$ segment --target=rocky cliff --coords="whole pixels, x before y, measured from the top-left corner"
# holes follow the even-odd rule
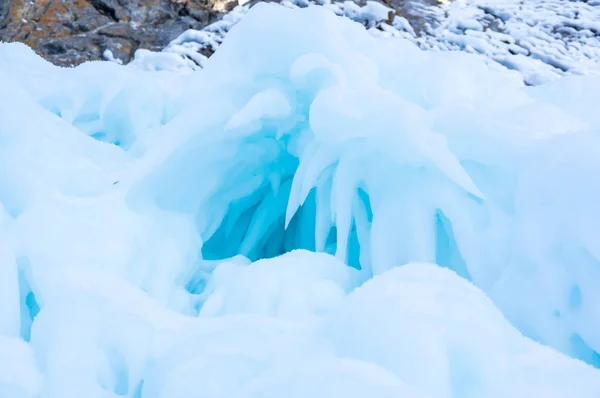
[[[238,4],[236,0],[63,0],[0,0],[0,41],[18,41],[26,43],[42,56],[53,63],[65,66],[76,65],[89,60],[102,59],[107,48],[118,60],[127,63],[138,48],[157,50],[164,48],[172,39],[188,29],[200,29],[219,18],[222,14]]]

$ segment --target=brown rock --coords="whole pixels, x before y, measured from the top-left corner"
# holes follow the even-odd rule
[[[27,44],[43,57],[58,65],[67,66],[76,65],[86,61],[102,59],[104,50],[109,49],[119,59],[125,63],[129,61],[138,48],[157,50],[163,48],[173,39],[187,29],[200,29],[220,17],[220,10],[231,6],[217,5],[211,0],[17,0],[0,0],[0,41],[19,41]]]

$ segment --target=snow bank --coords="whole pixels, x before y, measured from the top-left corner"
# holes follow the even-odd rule
[[[23,45],[0,44],[0,74],[5,94],[0,102],[0,396],[53,398],[108,397],[271,397],[290,396],[457,397],[556,396],[597,397],[600,393],[599,308],[598,198],[599,120],[594,104],[600,103],[600,81],[595,77],[571,77],[533,88],[524,86],[518,73],[490,67],[473,54],[424,52],[409,42],[374,38],[361,25],[317,7],[298,10],[261,3],[236,25],[201,72],[145,71],[108,62],[89,63],[74,69],[58,69],[44,62]],[[6,355],[20,366],[3,366]]]

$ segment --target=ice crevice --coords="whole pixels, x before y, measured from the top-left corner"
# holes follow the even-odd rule
[[[274,4],[258,4],[234,28],[199,73],[150,72],[104,62],[62,70],[45,63],[23,45],[0,44],[0,76],[9,76],[0,104],[0,396],[24,398],[149,398],[202,396],[218,398],[329,397],[481,397],[532,396],[596,398],[600,394],[599,330],[600,244],[597,233],[600,155],[599,79],[589,76],[567,77],[536,87],[526,87],[512,71],[492,67],[471,54],[424,52],[403,39],[382,40],[368,34],[362,26],[321,8],[290,9]]]

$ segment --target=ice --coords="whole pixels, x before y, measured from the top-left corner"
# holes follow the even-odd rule
[[[377,38],[360,24],[336,15],[329,7],[295,7],[259,3],[233,27],[203,69],[193,73],[96,61],[69,70],[51,66],[22,44],[0,44],[0,74],[5,95],[0,96],[0,388],[1,398],[228,397],[334,396],[413,397],[596,397],[600,395],[599,286],[598,198],[600,80],[594,76],[571,76],[528,88],[521,76],[468,53],[423,51],[408,40]]]
[[[413,263],[393,269],[375,277],[350,294],[337,309],[324,322],[323,333],[328,336],[338,355],[358,359],[385,367],[393,372],[406,382],[422,391],[437,397],[496,397],[537,395],[553,397],[562,397],[572,395],[593,396],[600,387],[597,371],[577,361],[563,362],[557,360],[559,354],[524,337],[508,323],[487,297],[472,285],[452,272],[430,264]],[[572,377],[582,377],[582,383],[590,386],[577,391],[581,384],[573,381]],[[550,377],[543,386],[533,387],[543,377]]]
[[[0,333],[0,394],[2,397],[17,398],[31,398],[39,396],[40,389],[42,382],[42,376],[36,368],[35,355],[31,347],[21,340],[15,337],[9,337]]]
[[[9,217],[6,215],[2,205],[0,203],[0,243],[0,278],[1,282],[0,289],[0,335],[15,337],[19,336],[20,330],[20,314],[19,279],[17,264],[13,255],[13,249],[11,243],[11,233]]]
[[[200,312],[200,316],[212,316],[236,314],[257,314],[284,318],[289,317],[306,317],[313,314],[322,315],[340,302],[344,296],[357,282],[357,276],[352,273],[353,269],[323,253],[314,254],[303,250],[289,252],[281,261],[277,259],[263,259],[249,265],[238,265],[228,262],[221,263],[213,272],[213,278],[208,289],[211,293]]]
[[[258,93],[250,99],[246,105],[236,114],[229,120],[225,126],[225,131],[231,130],[245,126],[249,124],[259,122],[263,118],[271,118],[275,119],[285,117],[289,115],[291,111],[290,105],[285,97],[281,92],[274,90],[267,90]],[[255,130],[260,130],[263,126],[259,124]]]
[[[405,397],[410,398],[427,398],[427,395],[419,392],[402,381],[392,373],[374,364],[345,358],[328,359],[306,361],[281,369],[276,369],[266,374],[253,383],[241,393],[233,396],[240,397],[274,398],[284,395],[291,398],[299,398],[308,396],[323,398],[338,396],[360,397],[369,396],[380,398]]]

